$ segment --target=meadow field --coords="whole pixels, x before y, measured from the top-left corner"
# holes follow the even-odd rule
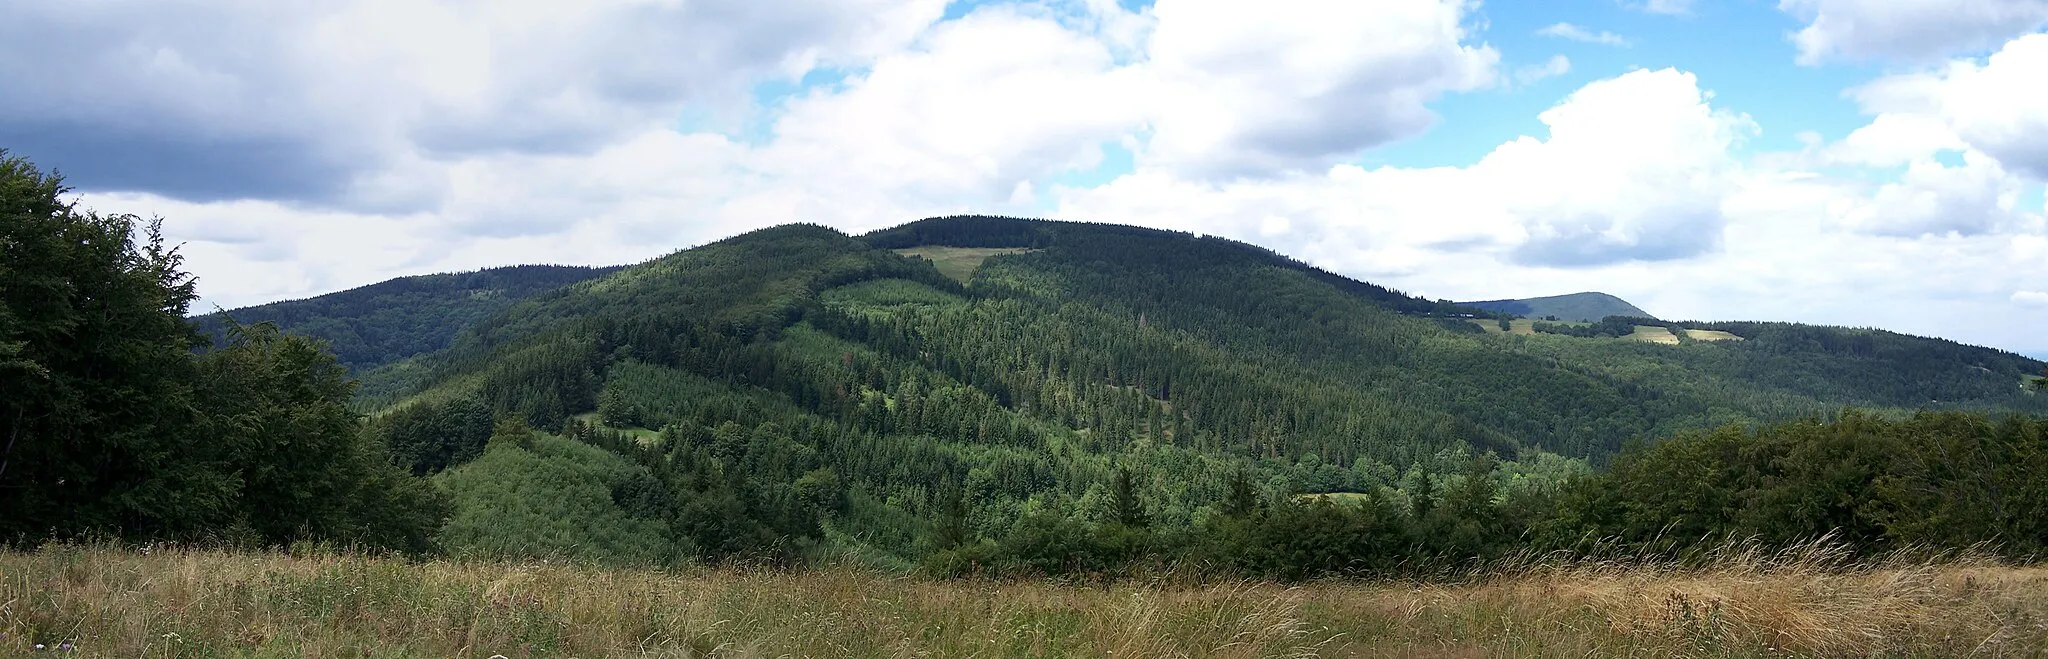
[[[0,556],[0,654],[38,656],[35,651],[85,657],[485,657],[712,656],[755,657],[1359,656],[1402,657],[2042,656],[2048,652],[2048,568],[1956,559],[1844,567],[1828,557],[1732,555],[1704,568],[1599,562],[1493,570],[1437,581],[1275,583],[1193,580],[1186,575],[1096,583],[1025,580],[936,580],[844,569],[785,571],[735,569],[633,570],[546,563],[420,562],[328,552],[287,553],[55,545]]]
[[[989,258],[994,256],[1029,252],[1034,250],[1023,248],[972,248],[941,246],[922,246],[893,250],[897,253],[906,256],[922,258],[932,262],[941,274],[965,284],[977,268]]]

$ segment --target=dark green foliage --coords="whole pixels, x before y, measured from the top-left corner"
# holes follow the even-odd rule
[[[1126,468],[1118,468],[1112,481],[1111,498],[1111,521],[1123,526],[1136,528],[1148,526],[1150,522],[1150,516],[1146,511],[1145,503],[1140,499],[1136,482],[1130,470]]]
[[[329,342],[339,361],[353,372],[362,373],[384,365],[447,347],[458,333],[518,301],[559,287],[616,272],[620,267],[597,268],[544,265],[525,265],[466,272],[405,277],[303,300],[286,301],[205,314],[192,318],[193,325],[219,345],[226,343],[228,318],[245,325],[270,322],[288,332],[321,337]]]
[[[1554,544],[1617,543],[1650,551],[1677,554],[1729,540],[1757,539],[1773,547],[1827,536],[1865,552],[1907,548],[1955,548],[1986,542],[2011,555],[2031,555],[2048,548],[2048,517],[2040,514],[2048,498],[2048,446],[2042,422],[2019,416],[1996,421],[1961,412],[1930,412],[1895,421],[1850,410],[1831,422],[1808,420],[1773,425],[1754,431],[1731,427],[1674,439],[1620,457],[1610,471],[1567,487],[1549,533]]]
[[[444,403],[420,402],[388,411],[368,424],[368,431],[387,446],[395,463],[417,475],[426,475],[472,460],[482,454],[493,428],[494,418],[490,407],[476,397],[459,397]]]
[[[1663,322],[1648,318],[1621,316],[1607,316],[1596,322],[1586,325],[1575,325],[1546,322],[1533,322],[1532,329],[1537,332],[1585,338],[1615,338],[1628,336],[1634,333],[1637,325],[1662,326]]]
[[[349,407],[353,386],[321,343],[281,333],[269,325],[229,326],[224,347],[195,354],[202,341],[182,317],[195,292],[175,250],[164,247],[155,222],[80,212],[61,202],[62,185],[23,160],[0,157],[0,384],[0,542],[91,534],[113,534],[136,539],[212,540],[275,545],[305,538],[420,551],[440,522],[441,503],[432,489],[392,467],[381,445],[366,439]]]

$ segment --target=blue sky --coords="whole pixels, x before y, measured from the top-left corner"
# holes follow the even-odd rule
[[[1551,3],[1454,0],[1157,0],[877,0],[504,2],[364,0],[264,5],[218,0],[92,0],[21,7],[0,31],[0,146],[64,172],[87,207],[165,217],[211,305],[234,306],[317,294],[409,274],[521,263],[624,264],[760,227],[802,220],[857,232],[940,214],[976,211],[1158,226],[1245,239],[1352,276],[1439,298],[1480,299],[1606,290],[1667,318],[1784,320],[1893,329],[2048,354],[2048,253],[2043,187],[2048,163],[2048,0],[1589,0]]]

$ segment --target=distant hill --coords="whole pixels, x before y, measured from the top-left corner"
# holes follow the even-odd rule
[[[1535,319],[1554,317],[1560,321],[1595,322],[1609,316],[1621,316],[1655,318],[1651,314],[1615,296],[1599,292],[1582,292],[1563,295],[1533,298],[1464,302],[1458,304],[1496,312],[1504,312]]]
[[[536,294],[618,271],[623,266],[599,267],[524,265],[463,272],[404,277],[306,299],[285,301],[193,316],[194,326],[217,342],[224,341],[226,328],[222,313],[243,324],[274,323],[285,331],[314,336],[329,341],[339,361],[358,374],[410,357],[445,348],[459,331],[505,309],[513,303]]]

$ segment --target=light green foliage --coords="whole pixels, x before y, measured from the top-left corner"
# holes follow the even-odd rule
[[[617,564],[661,564],[674,560],[679,554],[658,511],[629,512],[616,501],[618,493],[652,478],[645,470],[596,447],[518,428],[501,429],[481,458],[437,476],[436,481],[449,492],[454,512],[436,540],[450,555],[472,557],[549,557]]]
[[[829,289],[820,294],[820,298],[825,304],[846,307],[890,307],[906,304],[948,304],[961,302],[963,298],[956,294],[938,290],[918,282],[899,279],[876,279]]]

